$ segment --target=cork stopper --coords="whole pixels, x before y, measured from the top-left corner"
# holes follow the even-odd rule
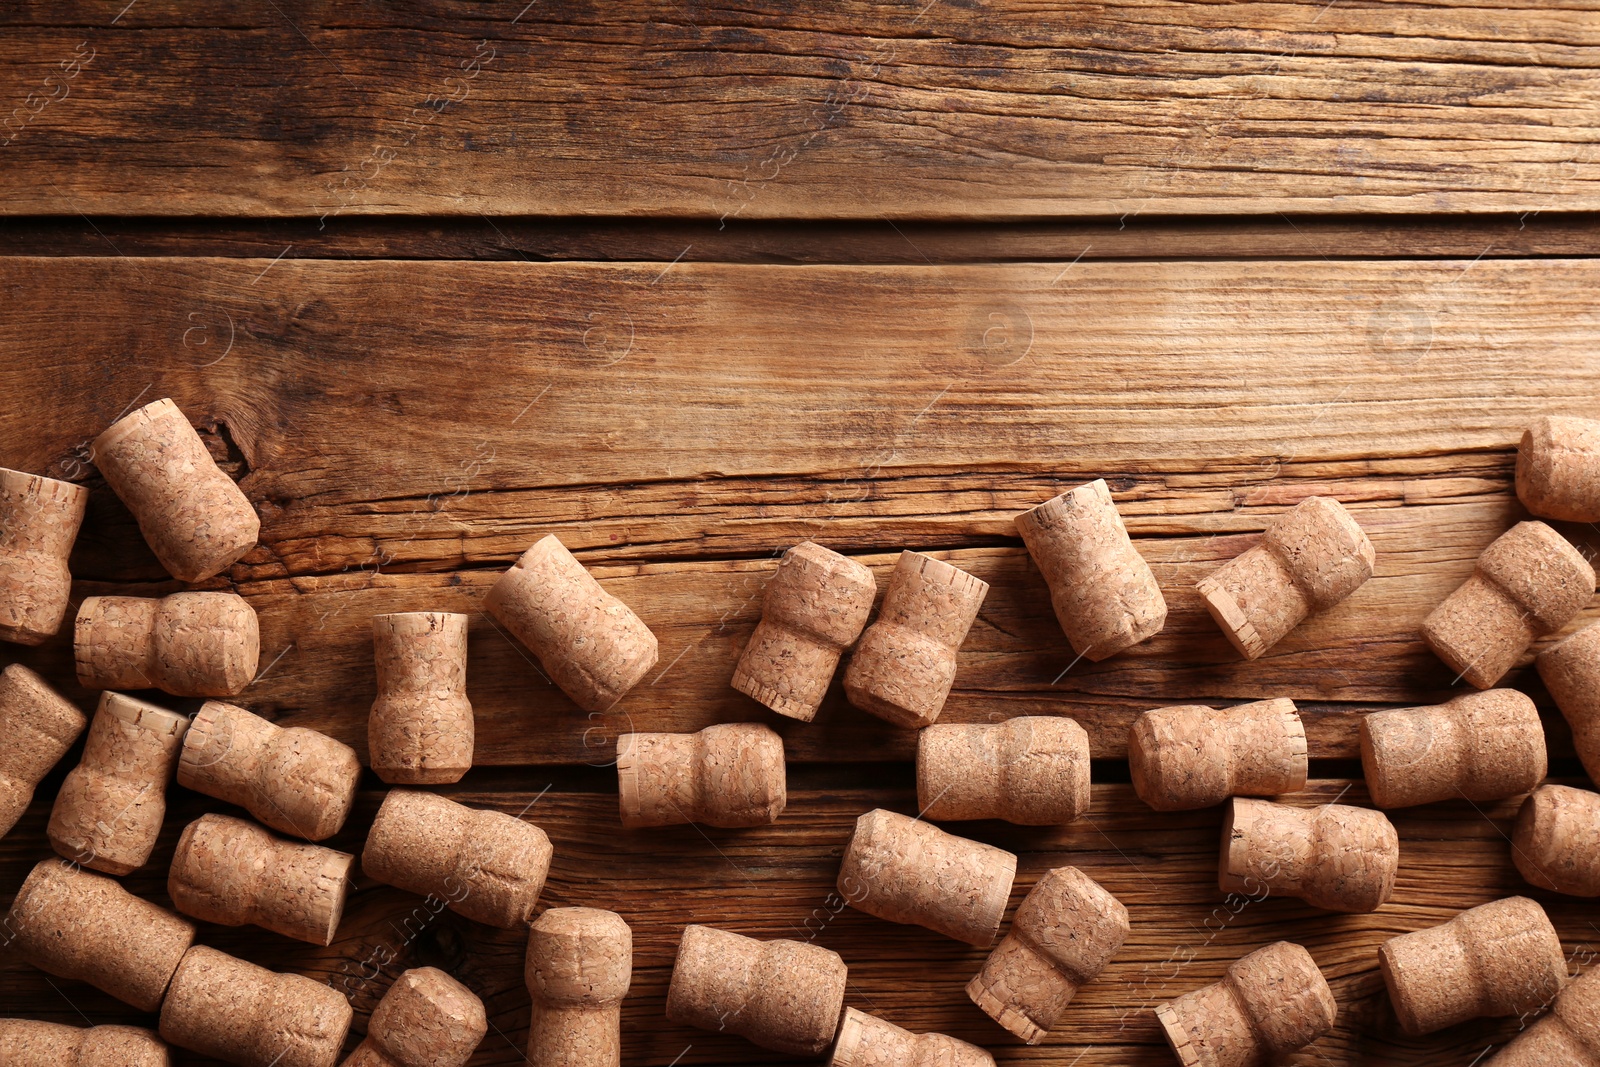
[[[994,1067],[995,1061],[989,1053],[980,1047],[937,1033],[915,1034],[896,1025],[852,1008],[846,1007],[829,1067]]]
[[[1222,980],[1157,1006],[1156,1015],[1166,1038],[1183,1067],[1248,1067],[1280,1061],[1332,1029],[1338,1011],[1332,992],[1310,954],[1300,945],[1281,941],[1255,951],[1229,965]]]
[[[1407,1033],[1419,1037],[1474,1018],[1518,1015],[1543,1009],[1562,990],[1568,973],[1559,937],[1540,905],[1525,897],[1510,897],[1464,911],[1442,925],[1392,938],[1380,946],[1380,967],[1401,1027]]]
[[[1421,633],[1427,645],[1460,677],[1479,689],[1490,688],[1509,670],[1536,639],[1558,631],[1588,604],[1595,590],[1595,571],[1579,552],[1557,532],[1540,521],[1521,522],[1495,540],[1480,555],[1474,573],[1425,618]]]
[[[1544,785],[1531,794],[1522,804],[1512,835],[1512,857],[1518,869],[1529,883],[1554,892],[1583,897],[1600,897],[1600,793],[1558,785]]]
[[[1292,700],[1281,698],[1248,703],[1220,710],[1202,706],[1174,706],[1142,712],[1129,731],[1128,758],[1134,789],[1145,803],[1157,811],[1193,810],[1215,805],[1234,795],[1275,796],[1304,788],[1308,772],[1307,743],[1303,724]]]
[[[990,585],[955,566],[917,552],[903,551],[891,575],[876,622],[864,632],[847,668],[843,684],[850,703],[891,723],[912,728],[926,727],[938,718],[955,678],[958,651],[976,618]]]
[[[165,796],[189,722],[187,717],[122,694],[104,691],[88,730],[82,760],[66,777],[54,803],[46,833],[58,854],[91,869],[123,876],[145,864],[153,851],[166,810]]]
[[[0,467],[0,640],[35,646],[58,632],[68,607],[71,581],[68,560],[85,512],[89,494],[82,486]]]
[[[299,727],[282,728],[238,706],[209,700],[196,714],[184,738],[177,770],[177,782],[186,788],[241,806],[259,821],[280,832],[315,841],[326,839],[341,830],[352,806],[361,768],[355,750],[317,731]]]
[[[480,997],[440,969],[425,967],[405,971],[392,984],[371,1015],[365,1038],[342,1067],[465,1067],[488,1030],[488,1020]]]
[[[586,711],[604,711],[612,706],[648,673],[658,660],[657,638],[629,607],[606,591],[552,534],[535,543],[491,588],[484,603],[485,609],[536,655],[548,675],[571,699]]]
[[[112,878],[94,874],[54,857],[37,863],[16,895],[5,926],[22,958],[45,972],[63,978],[85,982],[141,1011],[154,1011],[160,1005],[171,978],[194,938],[194,926],[173,913],[133,895]]]
[[[937,821],[999,819],[1023,825],[1057,825],[1071,822],[1087,812],[1090,804],[1090,754],[1087,733],[1072,719],[1054,716],[1019,716],[998,724],[947,724],[927,727],[918,734],[917,781],[919,808],[926,818]]]
[[[718,827],[744,827],[774,823],[786,805],[786,775],[782,737],[763,724],[718,724],[692,734],[630,733],[619,736],[617,764],[622,824],[629,828],[695,823]]]
[[[395,784],[436,784],[457,782],[473,764],[475,729],[472,707],[466,695],[467,615],[441,612],[409,612],[374,616],[373,627],[378,693],[369,717],[368,742],[371,767],[382,781]]]
[[[1521,437],[1515,469],[1516,494],[1530,513],[1544,518],[1587,523],[1600,521],[1600,421],[1566,416],[1542,416]]]
[[[159,599],[128,597],[91,597],[84,600],[76,618],[74,645],[78,679],[85,688],[130,689],[158,688],[181,697],[216,697],[237,695],[255,678],[260,652],[259,627],[256,612],[237,594],[218,592],[183,592]]]
[[[501,812],[473,809],[436,795],[411,790],[391,789],[380,807],[361,856],[362,869],[368,876],[412,893],[435,896],[469,919],[505,929],[519,928],[529,921],[548,873],[553,851],[543,829]]]
[[[1229,804],[1222,832],[1218,885],[1226,893],[1243,893],[1256,898],[1266,892],[1292,896],[1329,911],[1357,913],[1374,911],[1388,900],[1393,890],[1399,859],[1399,838],[1390,820],[1379,811],[1329,803],[1310,810],[1256,799],[1234,798]]]
[[[1101,661],[1158,633],[1164,624],[1168,610],[1150,567],[1134,547],[1103,478],[1065,492],[1017,517],[1015,523],[1030,555],[1048,585],[1055,614],[1075,653],[1092,661]]]
[[[764,1048],[794,1055],[818,1055],[834,1041],[843,1005],[848,968],[838,954],[814,944],[784,940],[762,941],[702,925],[690,925],[685,929],[673,969],[665,1013],[670,1021],[712,1031],[735,1033]]]
[[[106,1025],[84,1029],[50,1022],[6,1018],[0,1020],[0,1062],[13,1067],[170,1067],[171,1061],[167,1047],[149,1030],[130,1026]]]
[[[731,685],[779,714],[802,721],[813,720],[841,657],[862,633],[876,594],[875,578],[866,566],[807,540],[787,550],[764,591],[762,617],[740,656]]]
[[[342,994],[327,985],[301,975],[277,973],[198,944],[183,956],[160,1012],[159,1031],[163,1039],[185,1049],[243,1067],[335,1067],[354,1013]]]
[[[83,731],[88,720],[81,712],[46,683],[37,673],[15,662],[0,672],[0,734],[6,741],[0,748],[0,838],[9,833],[31,802],[38,783],[55,766]]]
[[[1565,987],[1557,997],[1551,1011],[1522,1032],[1500,1052],[1483,1063],[1483,1067],[1600,1067],[1600,969],[1591,969]]]
[[[1405,807],[1460,797],[1476,802],[1501,799],[1534,789],[1547,774],[1547,758],[1543,728],[1531,698],[1513,689],[1497,689],[1463,695],[1441,705],[1374,712],[1363,717],[1360,726],[1361,757],[1368,790],[1378,808]]]
[[[998,848],[951,835],[925,822],[880,808],[860,816],[843,858],[837,886],[842,897],[855,908],[888,921],[920,925],[951,938],[985,949],[993,943],[1004,915],[1016,869],[1017,856]]]
[[[1574,746],[1590,778],[1600,782],[1600,622],[1583,628],[1549,647],[1536,658],[1537,671],[1571,728]]]
[[[533,1067],[619,1067],[621,1005],[632,981],[632,935],[629,926],[614,912],[591,908],[569,907],[548,909],[530,928],[524,977],[533,1003],[527,1061]]]
[[[1127,909],[1112,895],[1075,867],[1060,867],[1046,873],[1018,907],[1010,930],[965,989],[969,998],[1001,1026],[1030,1045],[1038,1043],[1059,1022],[1079,988],[1098,975],[1121,948],[1130,930]]]

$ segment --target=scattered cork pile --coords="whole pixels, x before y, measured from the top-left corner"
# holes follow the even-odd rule
[[[530,1034],[526,1060],[537,1067],[617,1067],[635,946],[624,917],[596,906],[538,908],[554,852],[547,833],[524,818],[463,805],[420,787],[458,782],[474,764],[475,724],[466,688],[468,615],[419,608],[372,618],[377,698],[370,711],[367,763],[390,786],[358,856],[321,845],[347,822],[362,762],[355,750],[311,729],[286,729],[234,703],[256,676],[260,628],[251,605],[231,592],[182,591],[160,598],[97,596],[82,600],[72,634],[78,681],[103,692],[89,717],[21,663],[0,670],[0,833],[10,832],[44,777],[82,737],[82,755],[54,798],[47,834],[59,857],[38,862],[16,894],[5,928],[18,955],[51,975],[86,982],[152,1016],[152,1030],[0,1019],[0,1064],[167,1065],[166,1042],[246,1067],[334,1067],[351,1041],[352,1005],[329,983],[271,971],[197,943],[194,921],[247,925],[322,947],[337,938],[352,871],[439,902],[473,921],[525,935]],[[1014,1038],[1033,1045],[1070,1022],[1074,997],[1116,958],[1132,930],[1125,905],[1075,866],[1043,871],[1004,924],[1018,872],[1017,854],[932,825],[985,818],[1043,827],[1074,822],[1090,809],[1090,739],[1071,718],[1032,714],[984,724],[938,723],[989,585],[944,560],[906,550],[892,570],[875,620],[876,579],[862,563],[808,541],[787,549],[767,584],[759,620],[731,674],[731,686],[784,718],[810,722],[837,674],[849,703],[900,728],[917,730],[918,813],[864,812],[841,848],[837,890],[844,905],[990,951],[966,987],[973,1005]],[[1327,912],[1373,912],[1389,904],[1402,860],[1400,836],[1382,811],[1461,797],[1481,803],[1527,794],[1513,832],[1516,866],[1530,884],[1561,894],[1600,898],[1600,793],[1548,783],[1545,732],[1530,698],[1497,684],[1537,641],[1565,628],[1595,594],[1594,568],[1554,527],[1533,519],[1513,526],[1484,550],[1471,576],[1421,622],[1420,638],[1474,690],[1437,706],[1371,712],[1359,725],[1362,763],[1373,806],[1294,803],[1308,776],[1306,729],[1292,700],[1153,708],[1137,716],[1127,741],[1135,792],[1158,812],[1224,806],[1217,881],[1224,894],[1293,896]],[[1384,943],[1377,960],[1398,1025],[1417,1036],[1486,1016],[1540,1017],[1487,1064],[1600,1064],[1600,972],[1571,982],[1556,930],[1536,901],[1512,895]],[[666,1018],[845,1067],[984,1067],[995,1060],[973,1043],[908,1029],[847,1004],[847,960],[821,945],[690,924],[676,947]],[[95,439],[94,461],[172,577],[192,583],[217,577],[256,544],[258,516],[169,398],[130,413]],[[535,542],[495,584],[482,605],[581,709],[609,710],[657,665],[656,636],[552,535]],[[1338,500],[1312,496],[1270,521],[1257,543],[1201,580],[1192,593],[1245,660],[1264,655],[1311,615],[1336,608],[1373,576],[1377,557],[1362,527]],[[1069,490],[1015,518],[1074,654],[1100,661],[1146,641],[1164,627],[1168,604],[1101,479]],[[763,827],[779,822],[787,803],[783,738],[769,724],[748,720],[685,734],[633,731],[617,740],[621,826]],[[1338,1004],[1307,949],[1278,941],[1233,960],[1222,979],[1154,1007],[1153,1018],[1182,1067],[1252,1067],[1285,1059],[1333,1029]],[[71,586],[68,562],[89,495],[82,486],[0,469],[0,640],[38,646],[64,625]],[[475,972],[416,968],[395,977],[344,1067],[462,1067],[491,1028]],[[1518,449],[1516,492],[1533,515],[1563,522],[1600,522],[1600,422],[1551,415],[1527,430]],[[1591,776],[1600,774],[1600,623],[1544,647],[1535,661]],[[167,876],[174,912],[131,894],[117,879],[149,863],[173,781],[249,815],[206,814],[184,828]],[[192,716],[116,690],[211,698]]]

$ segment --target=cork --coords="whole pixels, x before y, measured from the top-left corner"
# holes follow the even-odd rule
[[[438,968],[426,967],[404,971],[392,984],[371,1015],[365,1038],[342,1067],[462,1067],[469,1061],[488,1030],[488,1020],[481,999],[461,983]]]
[[[1600,622],[1583,628],[1545,649],[1535,660],[1537,671],[1571,728],[1574,747],[1590,778],[1600,782]]]
[[[1486,1067],[1600,1067],[1600,967],[1589,971],[1567,985],[1557,997],[1549,1013],[1524,1030],[1496,1055],[1482,1064]]]
[[[409,612],[374,616],[373,628],[378,694],[370,712],[368,734],[370,764],[380,779],[390,784],[437,784],[458,782],[473,763],[475,728],[472,708],[466,694],[467,615],[441,612]]]
[[[1579,552],[1557,532],[1540,521],[1521,522],[1490,544],[1479,557],[1473,574],[1425,618],[1421,633],[1426,643],[1458,676],[1481,690],[1492,686],[1510,669],[1535,640],[1559,630],[1588,604],[1595,590],[1595,571]]]
[[[171,1044],[242,1067],[334,1067],[352,1020],[352,1009],[342,994],[327,985],[304,976],[277,973],[198,944],[183,956],[160,1012],[159,1034]]]
[[[278,831],[313,841],[324,840],[341,830],[352,806],[361,768],[355,750],[317,731],[301,727],[283,728],[238,706],[209,700],[195,715],[184,740],[177,770],[177,782],[186,788],[242,807],[260,822]]]
[[[82,602],[75,623],[74,650],[79,681],[85,688],[112,689],[159,688],[173,695],[189,697],[237,696],[254,678],[260,651],[258,618],[247,602],[236,594],[217,592],[182,592],[158,599],[133,597],[89,597]]]
[[[1257,950],[1230,964],[1222,980],[1157,1006],[1156,1017],[1172,1050],[1183,1067],[1250,1067],[1279,1062],[1332,1029],[1338,1009],[1328,984],[1308,952],[1297,944],[1281,941]]]
[[[1316,907],[1335,912],[1360,913],[1375,911],[1392,895],[1399,859],[1399,840],[1393,824],[1381,812],[1339,804],[1328,804],[1309,809],[1248,798],[1231,799],[1222,829],[1218,884],[1223,892],[1258,897],[1264,893],[1294,896]]]
[[[1232,795],[1275,796],[1303,789],[1309,772],[1305,729],[1292,700],[1280,697],[1217,710],[1203,706],[1172,706],[1141,713],[1129,731],[1128,760],[1135,791],[1146,804],[1158,811],[1192,810],[1219,804]]]
[[[781,715],[802,721],[813,720],[844,651],[856,641],[865,625],[876,594],[875,578],[866,566],[807,540],[787,550],[765,589],[761,618],[739,658],[731,686]]]
[[[782,737],[763,724],[717,724],[695,733],[630,733],[619,736],[617,766],[622,824],[629,828],[695,823],[732,828],[774,823],[786,805],[786,775]]]
[[[1134,547],[1103,478],[1065,492],[1017,517],[1015,523],[1030,555],[1048,585],[1055,614],[1074,652],[1093,661],[1101,661],[1158,633],[1164,624],[1168,610],[1152,571]]]
[[[155,1011],[162,1001],[171,978],[194,938],[194,926],[171,912],[133,895],[113,878],[92,873],[54,857],[36,864],[14,899],[5,927],[22,958],[51,975],[85,982],[141,1011]]]
[[[915,1034],[887,1021],[852,1008],[846,1007],[830,1062],[830,1067],[994,1067],[995,1061],[989,1053],[980,1047],[937,1033]]]
[[[632,935],[629,926],[614,912],[591,908],[569,907],[547,909],[530,928],[524,977],[533,1003],[527,1061],[533,1067],[620,1067],[620,1007],[632,981]]]
[[[1516,493],[1529,512],[1542,518],[1589,523],[1600,521],[1600,421],[1566,416],[1542,416],[1524,432],[1519,445],[1515,471]]]
[[[976,618],[990,585],[955,566],[917,552],[903,551],[891,576],[876,620],[861,637],[844,675],[844,691],[853,705],[896,725],[917,729],[935,723],[950,692],[956,672],[957,653]]]
[[[1512,836],[1512,857],[1518,869],[1529,883],[1548,890],[1574,896],[1600,897],[1600,794],[1587,790],[1558,785],[1542,785],[1522,803]]]
[[[712,1031],[735,1033],[764,1048],[794,1055],[820,1055],[833,1041],[840,1021],[848,968],[837,953],[814,944],[783,940],[762,941],[699,924],[685,928],[670,981],[665,1013],[670,1021]]]
[[[998,819],[1025,825],[1056,825],[1069,823],[1088,811],[1090,803],[1090,754],[1087,733],[1072,719],[1054,716],[1019,716],[997,724],[946,724],[927,727],[918,734],[917,783],[919,808],[925,817],[934,821]]]
[[[993,943],[1004,915],[1016,869],[1017,856],[998,848],[951,835],[925,822],[880,808],[860,816],[843,858],[837,886],[842,897],[855,908],[888,921],[920,925],[951,938],[985,949]]]
[[[969,998],[1000,1025],[1029,1044],[1037,1044],[1059,1022],[1080,987],[1098,975],[1121,948],[1130,930],[1127,909],[1106,890],[1073,866],[1048,870],[1019,906],[1009,931],[965,989]]]
[[[189,722],[187,717],[122,694],[104,691],[87,732],[82,760],[66,777],[54,803],[46,833],[58,854],[92,869],[115,875],[124,875],[144,865],[153,851],[166,809],[165,796]]]
[[[0,1020],[0,1062],[12,1067],[170,1067],[171,1061],[167,1047],[149,1030],[131,1026],[109,1025],[81,1028],[48,1022],[8,1018]]]
[[[548,676],[585,711],[604,711],[616,703],[658,662],[657,638],[629,607],[606,591],[552,534],[535,543],[490,589],[484,608],[537,656]]]
[[[85,512],[89,494],[82,486],[0,467],[0,639],[34,647],[59,631],[69,604],[71,578],[68,560]]]
[[[34,671],[15,662],[0,672],[0,736],[6,740],[0,747],[0,838],[10,832],[31,802],[38,783],[59,762],[89,722],[79,709],[60,695]]]
[[[1465,694],[1441,705],[1374,712],[1363,717],[1359,728],[1362,764],[1369,793],[1378,808],[1405,807],[1460,797],[1475,802],[1501,799],[1534,789],[1547,774],[1547,756],[1543,728],[1532,700],[1520,692],[1507,688]]]
[[[362,869],[368,876],[412,893],[435,896],[469,919],[507,929],[520,928],[529,921],[549,870],[553,851],[546,833],[538,827],[501,812],[473,809],[438,796],[413,790],[394,789],[383,800],[362,852]]]
[[[1561,943],[1544,910],[1526,897],[1510,897],[1464,911],[1444,924],[1392,938],[1379,947],[1380,968],[1401,1027],[1407,1033],[1419,1037],[1475,1018],[1511,1016],[1534,1012],[1549,1004],[1563,988],[1567,974]]]

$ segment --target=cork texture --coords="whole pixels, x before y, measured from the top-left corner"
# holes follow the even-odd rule
[[[1393,891],[1399,860],[1399,839],[1393,824],[1379,811],[1330,803],[1310,810],[1251,798],[1234,798],[1228,805],[1222,831],[1218,883],[1224,893],[1241,893],[1254,899],[1270,893],[1295,897],[1324,910],[1352,913],[1372,912],[1388,901]]]
[[[1532,885],[1563,894],[1584,897],[1600,897],[1600,793],[1559,785],[1542,785],[1523,802],[1512,833],[1512,858],[1521,875]]]
[[[1537,672],[1571,728],[1574,747],[1591,779],[1600,781],[1600,622],[1583,628],[1545,649],[1536,659]]]
[[[1501,799],[1534,789],[1548,772],[1544,730],[1532,700],[1517,690],[1496,689],[1463,695],[1441,705],[1374,712],[1363,717],[1359,728],[1361,757],[1368,790],[1377,808],[1399,808],[1456,798],[1477,802]]]
[[[131,1026],[109,1025],[81,1028],[48,1022],[10,1018],[0,1019],[0,1063],[12,1067],[170,1067],[171,1059],[167,1047],[149,1030]]]
[[[181,697],[220,697],[237,695],[254,679],[260,655],[258,615],[241,596],[222,592],[182,592],[159,599],[128,597],[89,597],[82,602],[75,623],[74,648],[78,678],[85,687],[127,689],[157,688]]]
[[[81,486],[0,467],[0,639],[34,647],[59,631],[69,605],[71,578],[68,561],[85,513],[89,492]]]
[[[0,749],[0,838],[11,831],[32,800],[38,783],[61,759],[87,726],[87,717],[46,683],[38,674],[23,665],[13,663],[0,672],[0,735],[6,742]]]
[[[994,1067],[995,1061],[987,1051],[975,1045],[937,1033],[915,1034],[887,1021],[852,1008],[846,1008],[830,1061],[830,1067]]]
[[[621,1060],[621,1006],[631,984],[633,951],[632,932],[619,915],[598,908],[567,907],[547,909],[530,927],[524,972],[532,1006],[527,1062],[534,1067],[619,1067]]]
[[[366,1036],[342,1067],[462,1067],[469,1061],[488,1030],[488,1019],[480,998],[460,982],[438,968],[426,967],[404,971],[392,984],[370,1016]]]
[[[1090,752],[1087,734],[1073,719],[1051,716],[1019,716],[997,724],[948,724],[931,726],[919,732],[916,767],[919,811],[933,821],[999,819],[1023,825],[1061,825],[1085,815],[1090,805]]]
[[[1519,445],[1515,471],[1515,484],[1517,495],[1529,512],[1542,518],[1587,523],[1600,521],[1600,421],[1566,416],[1545,416],[1538,419],[1524,432]]]
[[[1165,1037],[1183,1067],[1256,1067],[1279,1062],[1332,1029],[1338,1011],[1330,988],[1308,952],[1299,945],[1280,941],[1255,951],[1231,964],[1222,980],[1157,1006],[1156,1015]]]
[[[632,828],[693,823],[729,828],[763,825],[775,822],[786,805],[786,771],[782,738],[764,724],[718,724],[692,734],[630,733],[618,738],[619,807],[623,826]]]
[[[354,1012],[343,996],[330,986],[300,975],[277,973],[198,944],[183,956],[160,1012],[159,1034],[171,1044],[242,1067],[335,1067]]]
[[[457,782],[472,767],[475,735],[473,712],[466,693],[467,615],[441,612],[410,612],[376,615],[372,622],[378,693],[369,717],[368,738],[370,765],[379,778],[390,784],[437,784]]]
[[[1483,1063],[1483,1067],[1600,1067],[1600,969],[1591,969],[1565,987],[1557,997],[1550,1012],[1523,1031],[1498,1053]]]
[[[1281,698],[1253,702],[1219,710],[1203,706],[1175,706],[1143,712],[1129,729],[1128,760],[1135,791],[1146,804],[1158,811],[1194,810],[1221,803],[1231,795],[1275,796],[1303,789],[1309,772],[1305,729],[1292,700]]]

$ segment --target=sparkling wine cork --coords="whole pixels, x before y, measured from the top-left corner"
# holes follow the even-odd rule
[[[195,927],[175,914],[131,894],[112,878],[94,874],[55,858],[38,862],[17,893],[4,927],[23,959],[54,976],[86,982],[142,1011],[154,1011],[160,1005],[171,978],[194,939]]]
[[[994,1067],[995,1061],[989,1053],[980,1047],[937,1033],[915,1034],[889,1022],[851,1008],[846,1008],[830,1062],[830,1067]]]
[[[763,941],[701,925],[691,925],[685,928],[672,974],[665,1012],[670,1021],[712,1031],[735,1033],[766,1049],[797,1055],[817,1055],[833,1042],[840,1019],[848,968],[837,953],[816,945],[786,940]]]
[[[959,650],[989,590],[989,584],[954,566],[918,552],[904,551],[891,575],[877,619],[863,634],[844,675],[844,689],[851,704],[894,724],[917,729],[936,721],[954,681]]]
[[[89,494],[82,486],[0,467],[0,639],[34,646],[58,632],[68,607],[70,592],[69,556],[83,519]]]
[[[1558,785],[1544,785],[1531,794],[1522,805],[1512,834],[1512,857],[1523,877],[1533,885],[1564,894],[1583,897],[1600,897],[1600,793]]]
[[[1256,799],[1233,798],[1223,825],[1218,885],[1226,893],[1241,893],[1254,897],[1264,891],[1299,898],[1319,908],[1339,912],[1372,912],[1386,902],[1392,893],[1399,860],[1398,834],[1389,819],[1378,811],[1331,803],[1310,810]]]
[[[317,842],[335,834],[344,824],[352,806],[361,768],[355,750],[317,731],[302,727],[282,728],[238,706],[210,700],[197,712],[185,736],[177,769],[177,781],[181,786],[243,807],[260,822],[276,830]]]
[[[167,1047],[149,1030],[130,1026],[104,1025],[85,1029],[42,1021],[7,1018],[0,1020],[0,1062],[10,1067],[170,1067],[171,1062]]]
[[[1280,697],[1217,710],[1203,706],[1174,706],[1143,712],[1134,722],[1129,735],[1128,758],[1134,789],[1145,803],[1157,811],[1191,810],[1215,805],[1234,795],[1275,796],[1304,788],[1308,772],[1307,742],[1303,725],[1293,701]]]
[[[342,994],[327,985],[301,975],[277,973],[198,944],[185,953],[160,1010],[159,1035],[171,1044],[242,1067],[334,1067],[354,1014]]]
[[[632,981],[632,932],[624,920],[613,912],[590,908],[549,908],[530,928],[524,977],[533,1003],[527,1061],[533,1067],[619,1067],[621,1005]]]
[[[1542,416],[1524,433],[1519,444],[1515,473],[1516,493],[1528,511],[1543,518],[1587,523],[1600,521],[1600,421],[1566,416]]]
[[[369,877],[413,893],[435,896],[469,919],[509,930],[528,923],[548,873],[553,851],[543,829],[501,812],[473,809],[436,795],[411,790],[391,789],[380,807],[362,853],[362,868]]]
[[[868,618],[876,592],[875,578],[866,566],[807,540],[787,550],[765,589],[761,619],[740,656],[731,685],[781,715],[803,721],[813,720],[844,651],[856,641]]]
[[[183,592],[159,599],[131,597],[91,597],[84,600],[76,618],[74,647],[79,683],[87,688],[130,689],[159,688],[174,695],[212,697],[238,695],[254,678],[260,653],[258,620],[255,611],[239,595],[219,592]]]
[[[718,724],[690,734],[632,733],[619,736],[617,763],[622,824],[630,828],[695,823],[718,827],[747,827],[775,822],[787,803],[784,751],[781,736],[763,724]]]
[[[1426,617],[1421,632],[1426,644],[1460,677],[1479,689],[1490,688],[1508,671],[1536,639],[1559,630],[1588,604],[1595,590],[1595,571],[1579,552],[1557,532],[1540,521],[1521,522],[1490,544],[1478,558],[1474,574]]]
[[[1399,808],[1460,797],[1476,802],[1501,799],[1534,789],[1547,773],[1547,758],[1543,728],[1531,699],[1509,688],[1462,695],[1442,705],[1375,712],[1364,716],[1360,725],[1360,748],[1366,783],[1374,804],[1380,808]]]
[[[1075,653],[1097,662],[1157,634],[1165,623],[1167,607],[1150,567],[1134,547],[1103,478],[1065,492],[1019,516],[1014,520],[1030,555],[1049,585],[1054,612]]]
[[[1127,909],[1111,894],[1074,867],[1060,867],[1046,873],[1018,907],[1010,930],[966,988],[968,997],[1000,1025],[1029,1044],[1037,1044],[1060,1019],[1079,988],[1099,974],[1124,943],[1130,928]]]
[[[1157,1006],[1156,1015],[1166,1038],[1183,1067],[1250,1067],[1279,1062],[1332,1029],[1338,1009],[1328,984],[1308,952],[1297,944],[1280,941],[1248,954],[1229,966],[1222,980]]]
[[[606,591],[552,534],[535,543],[489,590],[484,608],[535,654],[552,680],[585,711],[605,711],[622,698],[658,662],[657,638],[629,607]]]
[[[472,767],[475,731],[472,707],[466,695],[467,615],[441,612],[410,612],[374,616],[373,627],[378,693],[369,717],[368,744],[372,769],[384,782],[398,784],[433,784],[457,782]]]
[[[1001,819],[1022,825],[1055,825],[1069,823],[1088,811],[1090,800],[1090,752],[1087,734],[1073,719],[1051,716],[1019,716],[998,724],[949,724],[926,727],[918,734],[917,781],[919,807],[925,817],[935,821]]]
[[[189,722],[187,717],[119,693],[103,692],[88,730],[82,760],[66,777],[54,803],[46,833],[58,854],[92,869],[116,875],[126,874],[144,865],[153,851],[165,813],[165,796]]]
[[[471,990],[438,968],[426,967],[407,970],[396,979],[371,1015],[365,1038],[342,1067],[464,1067],[489,1029],[483,1002]]]
[[[1600,623],[1594,623],[1548,647],[1535,659],[1538,673],[1570,726],[1576,751],[1591,779],[1600,781]]]
[[[1510,897],[1464,911],[1444,924],[1389,939],[1379,948],[1380,967],[1402,1030],[1419,1037],[1474,1018],[1516,1015],[1540,1010],[1558,995],[1567,979],[1566,965],[1559,937],[1542,908],[1526,897]]]
[[[1501,1051],[1483,1063],[1483,1067],[1600,1067],[1600,967],[1589,971],[1567,985],[1557,997],[1550,1012],[1523,1031]]]
[[[9,833],[33,799],[36,785],[58,762],[83,731],[88,720],[75,706],[59,695],[39,675],[23,665],[13,663],[0,672],[0,736],[6,740],[0,748],[0,838]]]
[[[836,886],[846,901],[859,910],[891,922],[918,924],[944,935],[985,949],[993,943],[1004,914],[1016,869],[1016,855],[994,847],[951,835],[925,822],[880,808],[860,816],[843,858]]]

